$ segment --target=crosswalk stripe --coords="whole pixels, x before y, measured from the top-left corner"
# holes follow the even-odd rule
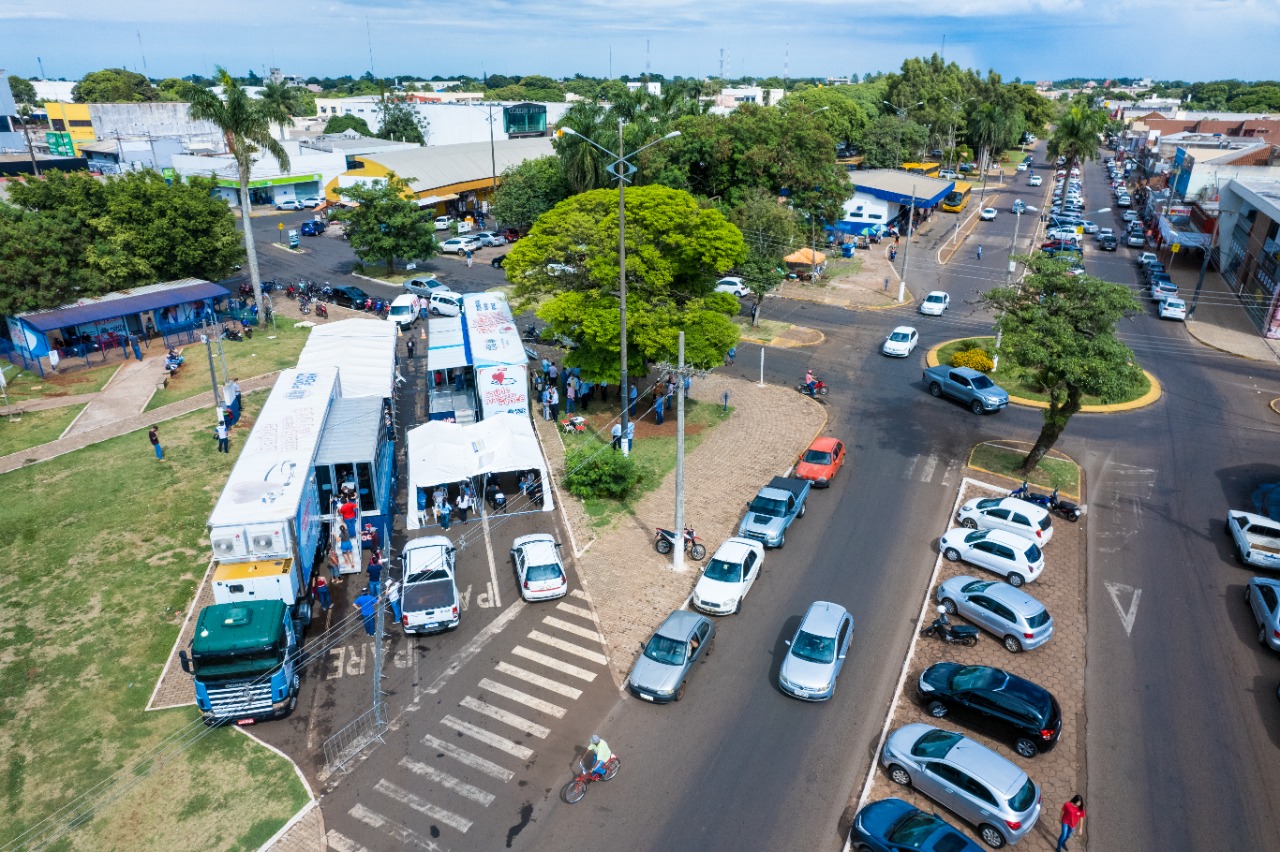
[[[535,754],[533,750],[471,724],[462,721],[450,715],[445,717],[441,720],[444,725],[487,745],[512,755],[521,760],[527,760]]]
[[[348,813],[351,817],[374,828],[380,829],[392,837],[404,848],[419,847],[428,850],[437,850],[441,847],[432,840],[419,834],[411,829],[372,810],[361,804],[355,804]]]
[[[521,646],[516,646],[511,652],[517,656],[523,657],[544,666],[587,682],[592,682],[597,676],[595,672],[589,671]]]
[[[520,716],[470,696],[466,696],[460,703],[460,706],[467,708],[505,724],[539,738],[544,738],[550,733],[550,729],[526,719]]]
[[[590,620],[592,617],[591,611],[585,608],[579,607],[564,602],[560,602],[556,604],[556,609],[576,616]]]
[[[401,788],[384,779],[380,779],[375,785],[375,790],[421,813],[462,833],[466,833],[472,825],[472,821],[446,810],[433,805],[410,791]]]
[[[920,482],[931,482],[934,471],[936,468],[939,460],[937,455],[931,455],[926,459],[923,471],[920,477]]]
[[[572,643],[550,636],[534,629],[528,634],[528,638],[596,663],[607,664],[607,658],[598,652],[586,649]]]
[[[557,718],[562,718],[566,712],[564,708],[484,677],[479,683],[479,688],[507,698]]]
[[[364,847],[331,828],[326,835],[326,839],[328,847],[336,852],[368,852],[368,850]]]
[[[401,757],[399,764],[414,773],[424,777],[457,794],[487,807],[491,804],[495,796],[479,788],[464,782],[428,764],[405,757]]]
[[[510,664],[499,662],[496,666],[497,671],[575,700],[581,696],[582,691]]]
[[[552,616],[548,616],[544,618],[543,623],[586,639],[598,642],[602,641],[598,633],[594,630],[582,627]]]
[[[917,454],[909,462],[905,471],[905,479],[912,479],[915,467],[921,457]]]
[[[497,764],[469,752],[453,744],[427,734],[422,740],[425,745],[450,757],[468,767],[507,783],[514,777],[514,773]]]

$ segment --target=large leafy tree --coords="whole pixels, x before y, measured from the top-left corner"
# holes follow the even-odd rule
[[[434,257],[440,250],[434,236],[434,225],[410,198],[412,193],[406,180],[390,172],[385,182],[378,185],[355,185],[338,190],[340,195],[359,206],[338,212],[334,217],[344,222],[346,234],[355,253],[363,262],[384,262],[388,275],[394,272],[396,258],[413,260]]]
[[[156,101],[160,96],[145,76],[125,69],[113,68],[89,73],[74,86],[72,92],[73,101],[77,103],[119,103]]]
[[[290,171],[290,161],[287,153],[271,134],[272,112],[263,101],[250,97],[247,91],[223,68],[219,67],[216,72],[223,91],[222,98],[209,89],[193,85],[188,88],[189,112],[193,120],[211,122],[222,132],[225,146],[237,165],[241,208],[241,222],[251,280],[255,298],[260,305],[265,304],[262,297],[261,279],[251,223],[251,209],[249,181],[254,155],[264,151],[276,160],[282,171]]]
[[[626,198],[626,232],[628,300],[628,373],[644,374],[648,362],[676,358],[678,331],[686,331],[686,361],[707,368],[717,365],[739,337],[731,318],[739,310],[735,297],[712,291],[716,276],[742,262],[747,254],[741,233],[716,210],[700,208],[691,194],[652,184],[628,190]],[[505,263],[509,278],[516,283],[515,294],[519,310],[537,304],[537,313],[553,332],[578,344],[566,358],[567,365],[579,367],[589,380],[615,383],[620,380],[620,328],[617,292],[619,277],[618,191],[602,189],[573,196],[539,218],[531,232],[511,248]]]
[[[1000,313],[996,323],[1002,334],[1002,353],[1028,375],[1049,399],[1041,431],[1020,470],[1030,472],[1059,439],[1072,416],[1080,411],[1084,395],[1098,396],[1104,403],[1124,398],[1141,380],[1141,371],[1133,362],[1133,353],[1116,336],[1116,323],[1141,309],[1128,287],[1085,275],[1072,276],[1065,262],[1037,255],[1026,260],[1032,272],[1019,285],[988,290],[981,298]]]
[[[752,309],[752,324],[757,325],[765,296],[781,283],[783,258],[803,242],[797,215],[790,206],[780,203],[776,196],[762,189],[757,189],[745,195],[729,213],[729,218],[741,231],[748,249],[748,255],[739,268],[739,274],[756,299]]]
[[[544,213],[569,196],[568,187],[562,168],[560,159],[554,155],[528,160],[503,172],[493,205],[493,213],[497,220],[517,228],[526,229]]]
[[[351,129],[364,136],[370,137],[374,136],[365,119],[359,116],[348,114],[331,116],[326,123],[323,132],[327,134],[339,134]]]
[[[19,105],[36,106],[38,100],[34,86],[30,81],[16,75],[9,75],[8,80],[9,87],[15,101]]]
[[[93,274],[77,251],[87,244],[86,234],[76,216],[62,212],[40,213],[0,204],[0,313],[7,314],[55,307],[81,298],[100,295],[108,291],[105,281]]]
[[[380,138],[424,145],[429,134],[428,121],[409,104],[402,100],[388,98],[381,103],[378,108],[381,114],[381,125],[376,135]]]

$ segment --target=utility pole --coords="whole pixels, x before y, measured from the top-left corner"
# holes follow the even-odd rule
[[[1186,319],[1191,320],[1194,316],[1195,312],[1206,275],[1207,268],[1214,245],[1217,232],[1216,226],[1210,238],[1210,243],[1208,247],[1204,249],[1204,255],[1192,299],[1187,311]]]
[[[208,335],[201,334],[201,342],[206,345],[206,349],[211,379],[211,384],[217,418],[220,423],[223,419],[223,404],[220,396],[215,368],[213,359],[212,346]]]
[[[676,385],[677,439],[677,449],[675,475],[675,495],[674,526],[677,542],[673,550],[673,569],[678,573],[684,571],[684,530],[686,526],[684,507],[685,408],[684,381],[706,376],[706,371],[687,366],[685,362],[685,336],[682,330],[678,338],[678,360],[676,366],[664,361],[656,365],[660,372],[670,373]]]
[[[911,200],[907,225],[907,234],[906,243],[904,249],[904,260],[902,277],[900,279],[899,291],[897,301],[902,302],[905,297],[905,291],[909,262],[911,241],[913,232],[914,212],[914,208],[916,196],[916,187],[913,183]]]
[[[627,318],[626,256],[625,243],[625,196],[626,168],[623,159],[624,143],[623,138],[624,120],[619,117],[618,124],[619,142],[617,172],[619,192],[619,227],[620,305],[620,365],[621,417],[620,422],[622,430],[621,446],[623,455],[630,456],[630,441],[628,437],[628,428],[630,397],[630,389],[628,373]]]

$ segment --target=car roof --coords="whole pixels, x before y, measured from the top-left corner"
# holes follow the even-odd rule
[[[927,294],[926,299],[929,299],[936,296],[947,297],[947,293],[944,291],[932,291]]]
[[[654,634],[684,642],[700,622],[707,620],[702,616],[683,610],[678,610],[671,613]]]
[[[755,552],[756,548],[751,541],[743,538],[733,537],[723,542],[714,553],[713,558],[723,559],[724,561],[741,563],[749,553]]]
[[[963,736],[948,752],[945,758],[948,762],[963,768],[1006,796],[1013,794],[1025,783],[1027,776],[1025,772],[1010,761],[975,740]]]
[[[891,334],[900,332],[907,334],[916,333],[914,327],[904,325],[896,327],[892,330]]]
[[[1042,603],[1022,590],[1002,582],[996,582],[981,593],[997,600],[1019,613],[1025,615],[1033,615],[1045,609]]]
[[[823,601],[817,601],[811,604],[801,622],[799,629],[819,635],[834,635],[842,618],[847,612],[844,607],[834,603]]]
[[[838,443],[840,443],[838,439],[828,436],[820,436],[810,444],[809,449],[813,449],[823,451],[828,451],[833,450]]]
[[[1020,552],[1028,546],[1035,544],[1028,539],[1015,533],[998,529],[987,530],[987,539],[1009,545]]]
[[[1048,510],[1039,505],[1019,498],[1011,497],[1005,497],[1001,499],[1001,507],[1015,509],[1036,516],[1044,516],[1048,514]]]

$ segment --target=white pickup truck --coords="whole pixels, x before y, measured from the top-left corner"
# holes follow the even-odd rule
[[[1233,540],[1238,560],[1242,563],[1265,568],[1280,570],[1280,523],[1263,516],[1241,511],[1228,511],[1227,522],[1227,529]]]
[[[403,549],[404,575],[402,590],[402,627],[406,634],[442,632],[456,628],[460,622],[459,595],[455,579],[456,548],[445,536],[428,536],[410,540]]]

